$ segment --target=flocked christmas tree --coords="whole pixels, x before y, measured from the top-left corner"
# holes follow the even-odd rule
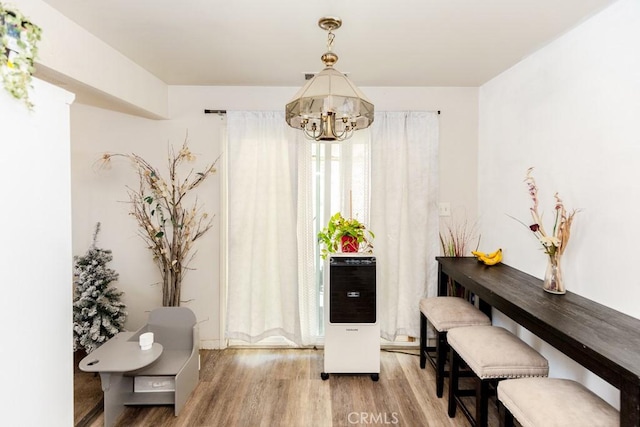
[[[74,275],[75,293],[73,306],[74,334],[74,351],[82,347],[89,353],[124,329],[124,324],[127,314],[125,305],[120,299],[123,293],[110,286],[111,282],[117,280],[118,275],[113,269],[107,268],[106,264],[113,259],[111,250],[107,250],[96,247],[97,237],[100,230],[100,223],[97,222],[92,244],[84,257],[74,257]]]

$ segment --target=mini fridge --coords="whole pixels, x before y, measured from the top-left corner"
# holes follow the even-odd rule
[[[325,324],[324,369],[321,376],[325,381],[331,373],[342,374],[369,374],[374,381],[379,380],[380,366],[380,327],[377,316],[377,299],[376,258],[370,254],[344,253],[329,255],[324,269]]]

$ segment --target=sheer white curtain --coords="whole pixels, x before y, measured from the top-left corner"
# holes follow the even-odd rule
[[[301,132],[296,130],[296,139],[298,146],[297,178],[297,207],[298,277],[300,325],[301,338],[299,344],[309,345],[318,343],[319,318],[318,313],[320,309],[320,296],[316,289],[316,276],[315,263],[317,240],[314,228],[313,190],[312,143],[304,138]]]
[[[303,343],[301,321],[301,310],[305,310],[310,298],[303,290],[309,275],[309,255],[313,264],[313,237],[309,231],[311,210],[307,208],[310,182],[310,146],[300,141],[299,133],[288,127],[281,112],[231,112],[227,114],[228,125],[228,269],[226,337],[254,343],[270,336],[283,336],[295,343]]]
[[[383,337],[392,341],[398,335],[419,336],[417,306],[420,298],[434,291],[437,266],[434,259],[438,250],[437,179],[438,120],[436,113],[378,113],[370,130],[357,132],[352,141],[334,147],[324,144],[314,155],[324,152],[324,171],[330,175],[327,183],[335,192],[315,187],[312,154],[314,145],[303,139],[300,132],[288,128],[281,112],[228,112],[228,197],[227,312],[226,337],[254,343],[271,336],[283,336],[297,344],[316,344],[322,316],[314,265],[316,244],[313,204],[319,202],[327,214],[340,210],[367,223],[376,234],[374,252],[378,260],[380,291],[379,319]]]
[[[371,228],[376,234],[374,251],[377,258],[379,289],[379,318],[382,338],[393,341],[398,335],[419,336],[419,324],[418,307],[419,299],[427,295],[433,295],[436,287],[437,267],[435,257],[438,253],[438,212],[437,208],[438,150],[439,129],[437,113],[425,112],[377,112],[371,132],[372,171],[371,184]]]

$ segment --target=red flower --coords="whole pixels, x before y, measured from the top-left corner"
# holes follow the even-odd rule
[[[528,227],[532,230],[530,231],[536,232],[538,231],[540,227],[539,224],[533,224]]]

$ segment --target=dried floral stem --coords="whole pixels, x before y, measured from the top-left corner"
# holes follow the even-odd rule
[[[131,160],[138,173],[140,186],[136,189],[128,188],[129,199],[131,204],[130,214],[136,219],[139,227],[138,233],[152,253],[153,258],[161,273],[163,285],[163,306],[179,306],[182,280],[190,262],[196,253],[193,249],[193,243],[209,231],[213,224],[207,213],[201,213],[197,197],[190,207],[183,207],[184,196],[196,188],[211,174],[216,172],[217,159],[202,171],[194,174],[192,169],[184,180],[178,178],[178,169],[182,162],[196,159],[188,148],[186,138],[179,152],[170,147],[168,158],[169,181],[164,180],[158,170],[137,154],[105,153],[102,158],[103,163],[108,163],[114,157],[124,157]]]
[[[562,200],[557,192],[554,195],[555,201],[554,214],[553,233],[550,235],[546,232],[543,225],[542,218],[538,210],[538,189],[534,177],[532,176],[533,166],[527,170],[527,174],[525,178],[529,193],[533,203],[530,210],[533,222],[529,227],[541,243],[546,253],[550,256],[562,255],[567,247],[570,236],[570,230],[575,214],[579,211],[573,210],[568,214]]]
[[[477,234],[476,225],[469,225],[467,221],[465,220],[460,223],[449,222],[443,226],[444,229],[439,235],[442,251],[444,256],[458,257],[462,257],[469,254],[470,250],[468,247],[472,240],[477,238],[476,245],[476,250],[479,244],[480,236]]]
[[[480,236],[477,231],[477,225],[474,223],[470,225],[466,219],[460,222],[455,221],[452,219],[442,226],[442,230],[439,234],[440,241],[443,255],[449,257],[462,257],[469,254],[471,250],[468,246],[475,240],[475,247],[476,251],[480,242]],[[456,283],[453,279],[448,278],[448,295],[464,297],[465,299],[469,299],[469,291]]]

